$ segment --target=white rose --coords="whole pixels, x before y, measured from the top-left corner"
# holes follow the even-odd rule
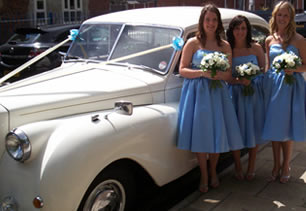
[[[279,63],[276,63],[275,65],[276,69],[280,69],[280,67],[281,67]]]
[[[248,65],[244,64],[243,63],[242,68],[243,70],[247,70],[248,69]]]
[[[213,55],[212,54],[208,54],[204,57],[207,59],[212,59],[213,57]]]
[[[287,62],[289,66],[290,67],[294,67],[295,66],[295,62],[292,60],[288,60]]]
[[[209,59],[208,61],[209,65],[213,65],[214,64],[214,60],[213,59]]]
[[[225,60],[220,60],[220,63],[221,65],[226,67],[227,64]]]
[[[206,63],[206,60],[202,59],[201,61],[201,65],[203,65],[203,67]]]
[[[251,75],[251,71],[252,73],[251,69],[246,69],[246,71],[245,71],[247,75]]]

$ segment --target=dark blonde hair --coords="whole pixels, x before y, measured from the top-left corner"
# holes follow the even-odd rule
[[[290,16],[290,21],[286,29],[287,35],[284,40],[283,42],[284,46],[287,46],[296,33],[296,25],[294,20],[295,16],[295,10],[293,6],[290,2],[286,1],[281,1],[277,3],[272,12],[272,16],[269,22],[270,28],[270,33],[275,39],[275,37],[274,33],[278,31],[278,27],[276,22],[276,18],[277,14],[280,9],[284,8],[288,9]]]
[[[221,18],[221,15],[218,9],[215,5],[211,4],[208,4],[204,6],[201,12],[201,13],[198,24],[198,31],[196,35],[197,38],[200,42],[203,48],[205,46],[207,37],[203,26],[205,16],[208,10],[209,11],[214,13],[217,15],[218,23],[218,25],[215,34],[218,46],[221,46],[222,42],[221,40],[221,36],[224,35],[224,29]]]

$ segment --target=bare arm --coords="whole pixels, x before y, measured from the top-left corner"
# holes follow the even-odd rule
[[[260,68],[262,72],[263,70],[263,73],[266,66],[266,64],[265,60],[266,60],[264,51],[263,50],[262,46],[256,43],[255,45],[254,43],[254,47],[255,53],[258,61],[258,65]]]
[[[269,55],[270,47],[270,43],[272,39],[272,36],[271,35],[267,37],[265,42],[266,54],[266,59],[267,57],[266,64],[266,70],[265,72],[269,70],[270,66],[270,60]]]
[[[284,70],[286,74],[292,75],[294,71],[295,72],[306,72],[306,40],[302,36],[298,34],[297,36],[297,40],[295,41],[295,45],[296,47],[299,51],[299,55],[302,60],[302,65],[297,67],[296,69],[286,69]]]
[[[180,75],[186,78],[191,78],[189,79],[195,78],[204,77],[208,76],[208,74],[199,69],[191,69],[190,66],[194,52],[198,49],[198,43],[196,39],[194,38],[192,38],[188,40],[184,47],[182,52],[182,56],[180,64],[179,71]]]
[[[227,55],[228,56],[228,60],[230,65],[230,69],[229,67],[225,72],[218,71],[216,76],[213,78],[217,80],[232,81],[233,77],[232,76],[232,69],[231,71],[232,63],[232,51],[230,46],[228,42],[224,41],[223,44],[224,45],[223,49],[223,53]]]
[[[297,69],[294,69],[294,72],[306,72],[306,38],[300,38],[297,42],[297,44],[300,56],[302,60],[302,65],[297,67]]]
[[[195,39],[197,38],[193,38],[189,39],[183,49],[182,56],[180,64],[179,72],[182,77],[189,78],[189,79],[203,77],[215,80],[220,80],[216,78],[216,75],[213,79],[211,76],[211,72],[209,71],[207,71],[205,72],[200,69],[191,69],[190,67],[190,63],[191,65],[193,55],[199,48],[199,42]]]
[[[256,43],[252,44],[252,49],[254,52],[255,56],[256,56],[258,61],[258,65],[262,71],[264,71],[265,65],[265,55],[262,46]],[[251,81],[244,78],[234,78],[228,83],[235,84],[241,84],[246,86],[250,84],[251,82]]]

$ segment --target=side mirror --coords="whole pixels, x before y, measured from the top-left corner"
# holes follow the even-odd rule
[[[133,106],[132,102],[124,101],[117,101],[119,102],[115,102],[114,106],[114,110],[113,111],[109,113],[104,116],[105,119],[108,119],[108,116],[113,113],[115,112],[119,114],[126,115],[130,115],[128,116],[132,115],[133,111]]]

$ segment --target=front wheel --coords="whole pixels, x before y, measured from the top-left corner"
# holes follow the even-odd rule
[[[132,176],[129,172],[121,170],[112,169],[102,173],[90,186],[83,199],[79,210],[84,211],[126,211],[132,209],[134,203],[135,197],[135,191],[134,180]]]

